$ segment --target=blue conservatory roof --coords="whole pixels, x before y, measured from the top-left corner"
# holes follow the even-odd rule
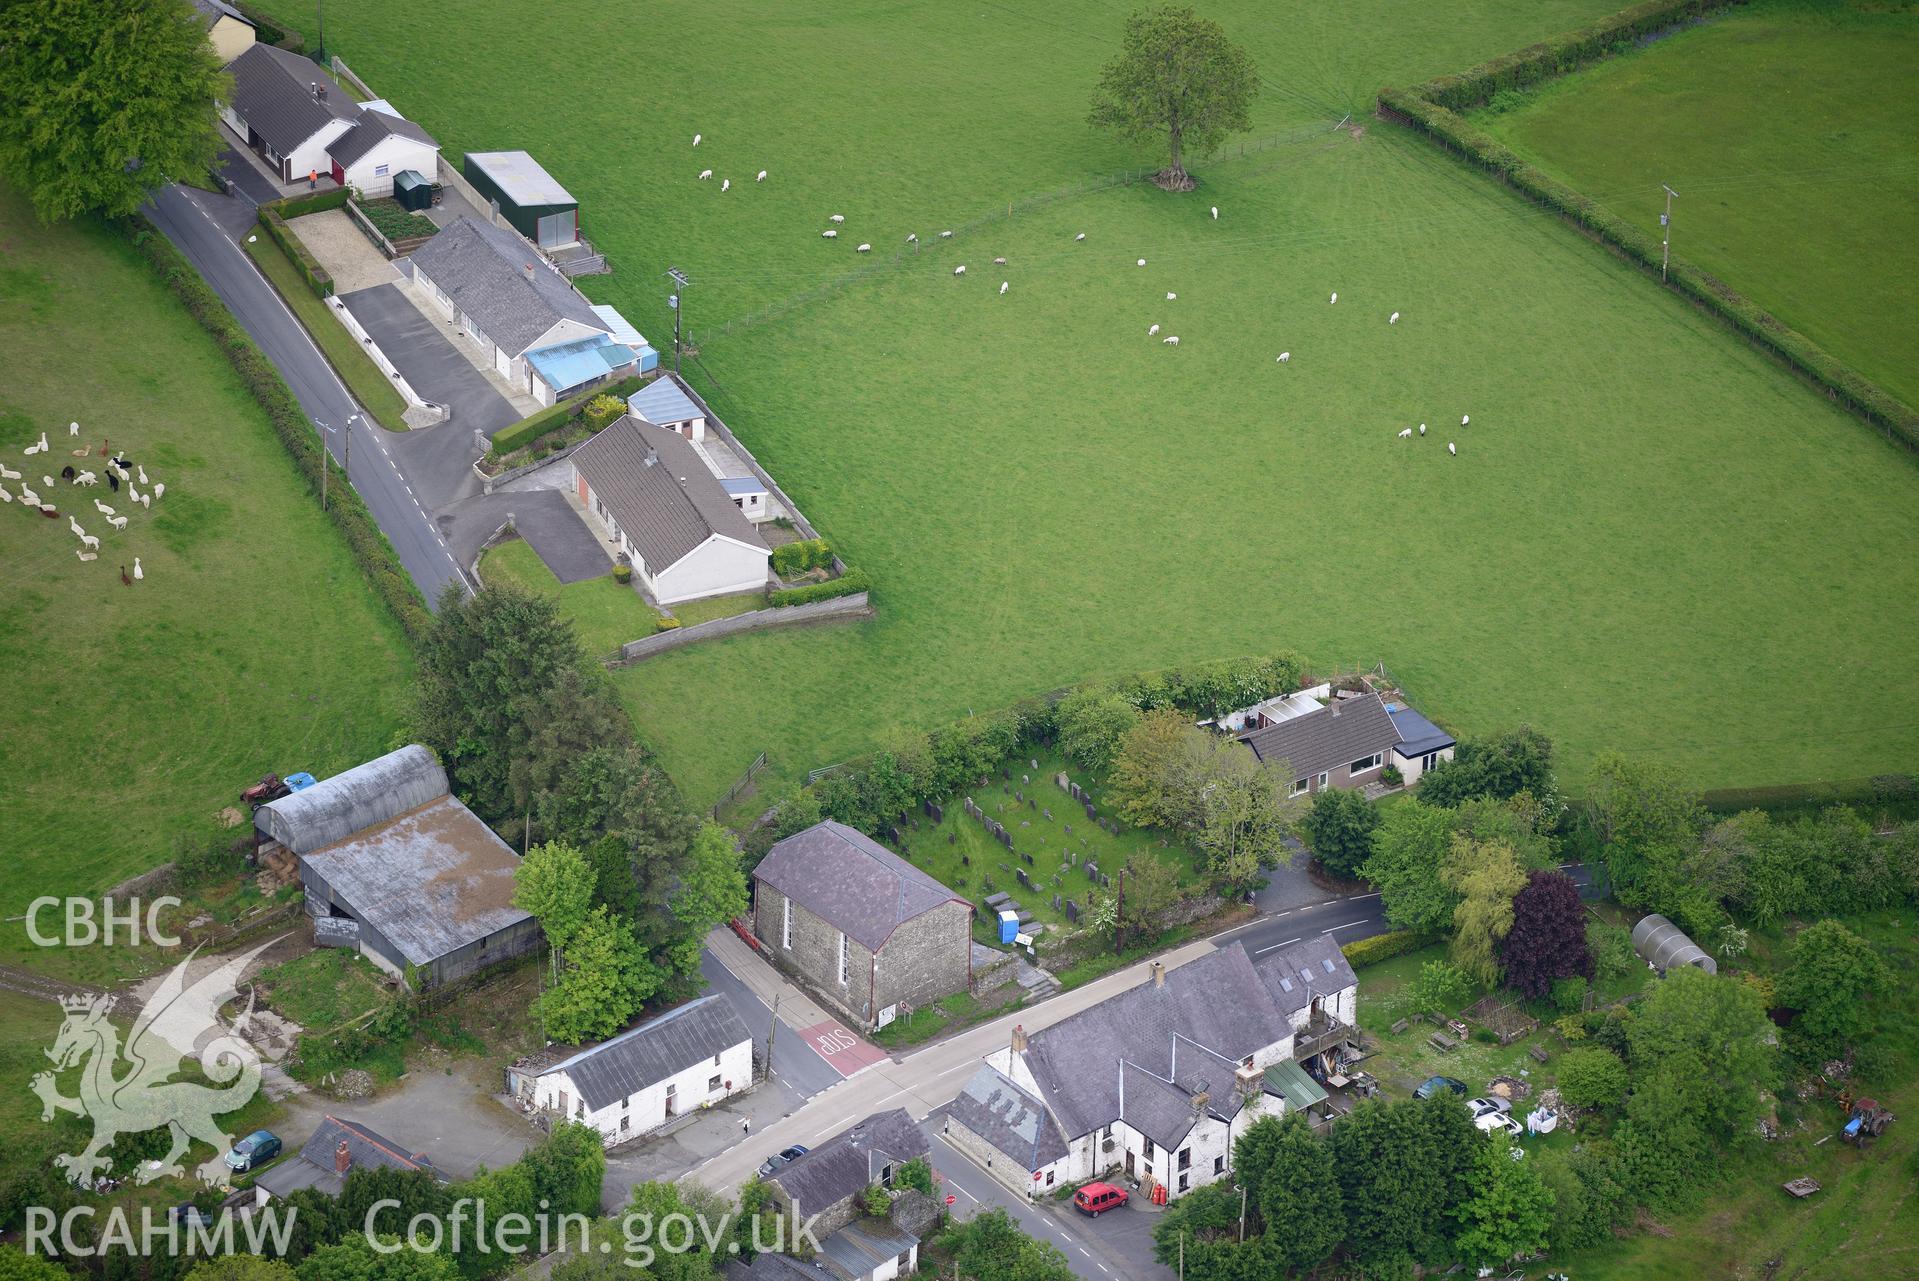
[[[613,371],[634,364],[635,355],[632,349],[612,341],[607,335],[601,334],[530,351],[525,358],[545,382],[560,393],[593,381]]]

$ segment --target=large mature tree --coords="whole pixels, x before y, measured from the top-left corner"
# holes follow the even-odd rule
[[[1419,779],[1418,794],[1423,803],[1450,808],[1472,799],[1507,800],[1525,791],[1550,808],[1557,808],[1557,789],[1552,767],[1553,746],[1546,736],[1526,727],[1460,743],[1452,760],[1439,763]]]
[[[1301,1112],[1287,1115],[1275,1134],[1270,1161],[1255,1188],[1273,1259],[1288,1269],[1307,1270],[1325,1261],[1344,1240],[1348,1227],[1343,1195],[1330,1144],[1315,1134]]]
[[[580,931],[593,907],[595,879],[585,856],[573,846],[555,842],[531,848],[515,870],[514,905],[531,914],[540,925],[548,942],[551,977],[557,980],[563,966],[566,951]]]
[[[1287,795],[1291,769],[1282,762],[1260,762],[1240,743],[1196,730],[1189,742],[1197,757],[1192,774],[1198,786],[1196,823],[1188,835],[1205,857],[1208,882],[1230,898],[1253,890],[1260,882],[1260,871],[1278,866],[1286,852],[1285,840],[1296,827],[1302,804]]]
[[[747,906],[747,885],[738,850],[731,832],[715,823],[705,822],[693,842],[686,871],[670,902],[671,913],[685,929],[680,942],[668,950],[668,967],[677,974],[688,975],[697,970],[705,935],[717,926],[744,914]]]
[[[1467,1003],[1473,992],[1472,980],[1458,967],[1444,960],[1423,963],[1419,975],[1411,986],[1410,997],[1414,1009],[1420,1013],[1449,1014],[1458,1010]]]
[[[561,670],[552,684],[538,699],[538,710],[526,717],[523,739],[508,767],[505,796],[509,808],[496,825],[509,840],[522,839],[526,834],[522,826],[543,806],[542,802],[570,784],[570,774],[581,758],[610,744],[630,741],[632,724],[614,696],[604,673],[581,666]],[[533,837],[550,839],[557,834],[535,827]]]
[[[1657,869],[1673,863],[1696,846],[1707,817],[1698,794],[1679,771],[1661,763],[1605,751],[1596,761],[1589,796],[1592,814],[1616,892],[1624,903],[1644,905],[1655,886]]]
[[[1056,1247],[1026,1235],[1005,1210],[997,1207],[980,1212],[949,1230],[943,1241],[951,1251],[957,1275],[970,1281],[1074,1281],[1075,1274],[1066,1256]]]
[[[295,1269],[299,1281],[458,1281],[460,1272],[453,1258],[447,1254],[406,1248],[385,1252],[379,1251],[365,1234],[356,1232],[345,1235],[338,1243],[321,1247],[301,1261]]]
[[[1750,1131],[1761,1110],[1760,1090],[1771,1085],[1776,1075],[1776,1057],[1771,1043],[1773,1028],[1755,986],[1711,975],[1692,967],[1678,967],[1650,989],[1626,1027],[1636,1095],[1662,1071],[1705,1131],[1722,1140]]]
[[[1140,711],[1116,692],[1098,689],[1084,689],[1065,696],[1055,708],[1055,721],[1060,749],[1074,762],[1097,775],[1104,775],[1111,766],[1124,736],[1140,719]]]
[[[182,0],[13,0],[0,4],[0,173],[29,197],[41,218],[49,221],[93,213],[116,216],[134,212],[161,184],[207,172],[220,149],[213,104],[229,84],[191,7]]]
[[[1478,841],[1463,835],[1455,835],[1444,872],[1446,882],[1460,897],[1454,913],[1455,933],[1450,946],[1450,959],[1470,977],[1489,986],[1499,978],[1498,948],[1513,923],[1513,898],[1528,881],[1511,846],[1497,841]]]
[[[1108,787],[1115,806],[1130,825],[1177,829],[1188,819],[1193,788],[1189,773],[1192,758],[1187,737],[1194,732],[1190,719],[1176,709],[1162,708],[1147,713],[1122,738]]]
[[[1533,1252],[1545,1245],[1553,1222],[1554,1192],[1542,1182],[1533,1162],[1515,1160],[1510,1140],[1501,1132],[1494,1132],[1479,1144],[1468,1179],[1469,1193],[1454,1211],[1458,1229],[1454,1246],[1467,1261],[1483,1265],[1501,1264],[1520,1254]]]
[[[660,989],[667,976],[635,938],[630,924],[602,908],[593,908],[571,937],[559,975],[533,1005],[549,1039],[565,1043],[610,1036],[623,1029],[651,996]]]
[[[1315,858],[1328,872],[1345,879],[1356,877],[1373,852],[1373,836],[1380,822],[1378,809],[1358,791],[1327,787],[1317,792],[1303,823],[1304,834]]]
[[[1806,928],[1792,941],[1791,960],[1777,982],[1777,998],[1799,1012],[1790,1027],[1789,1041],[1802,1056],[1816,1061],[1838,1055],[1868,1032],[1872,1022],[1872,998],[1892,988],[1892,973],[1873,945],[1836,920],[1825,919]]]
[[[1362,1103],[1333,1127],[1330,1140],[1348,1221],[1358,1230],[1348,1243],[1353,1255],[1369,1269],[1403,1258],[1434,1258],[1443,1240],[1447,1218],[1463,1193],[1465,1172],[1479,1138],[1461,1102],[1449,1095],[1442,1099],[1385,1104],[1377,1101]]]
[[[1533,871],[1512,901],[1512,925],[1497,949],[1507,984],[1530,998],[1547,995],[1556,979],[1578,976],[1590,980],[1595,969],[1586,941],[1586,916],[1577,884],[1560,871]]]
[[[1229,134],[1251,129],[1250,105],[1260,86],[1251,56],[1228,39],[1222,26],[1181,5],[1138,10],[1127,18],[1121,52],[1103,70],[1088,118],[1097,127],[1111,128],[1132,141],[1165,140],[1170,162],[1160,178],[1164,186],[1189,191],[1193,185],[1184,164],[1188,150],[1203,156],[1214,152]]]
[[[1435,934],[1451,926],[1459,897],[1442,876],[1458,817],[1452,810],[1426,805],[1416,799],[1389,807],[1373,835],[1372,853],[1358,871],[1363,878],[1379,889],[1386,919],[1396,927]]]

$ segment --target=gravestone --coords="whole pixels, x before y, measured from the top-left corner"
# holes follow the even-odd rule
[[[956,844],[956,832],[949,832],[948,839],[949,846]]]
[[[1072,830],[1070,823],[1066,823],[1064,826],[1064,833],[1071,836]]]
[[[1090,881],[1098,882],[1101,874],[1098,867],[1097,863],[1090,860],[1083,866]]]
[[[1022,829],[1030,827],[1030,822],[1027,820],[1020,820],[1020,826]]]
[[[1032,884],[1024,869],[1015,869],[1015,874],[1018,881],[1024,888],[1033,889]]]
[[[1030,866],[1035,866],[1033,857],[1027,853],[1022,853],[1020,857]]]
[[[1029,774],[1022,774],[1022,782],[1026,784],[1030,784],[1031,778]]]
[[[1058,894],[1051,895],[1051,903],[1054,911],[1058,912],[1062,910],[1061,899]]]
[[[1015,794],[1016,800],[1022,803],[1027,799],[1023,796],[1023,791],[1016,789]]]
[[[1045,818],[1050,821],[1054,818],[1049,808],[1044,808],[1042,812]]]
[[[1102,872],[1099,878],[1102,889],[1111,889],[1111,878]]]
[[[1029,759],[1030,769],[1037,770],[1039,767],[1036,759]]]
[[[1055,779],[1056,785],[1062,789],[1070,791],[1073,785],[1067,774],[1062,771],[1056,774]]]
[[[1096,809],[1090,802],[1085,802],[1084,807],[1087,819],[1097,823],[1099,819]]]
[[[961,858],[962,866],[970,867],[970,857],[962,853]]]
[[[1076,902],[1070,898],[1063,901],[1062,909],[1070,923],[1077,924],[1080,918],[1081,910]]]
[[[893,845],[897,846],[903,843],[903,839],[900,830],[897,826],[889,826],[887,830],[890,840]]]

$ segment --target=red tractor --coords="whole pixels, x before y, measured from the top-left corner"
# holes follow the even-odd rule
[[[290,794],[292,789],[276,774],[269,774],[261,779],[259,783],[242,792],[242,801],[256,810],[262,805]]]

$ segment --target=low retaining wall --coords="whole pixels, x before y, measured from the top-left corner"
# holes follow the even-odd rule
[[[498,488],[510,481],[560,462],[586,442],[580,440],[553,452],[540,460],[507,470],[491,477],[481,470],[477,460],[473,465],[474,472],[482,484],[484,493],[490,495]]]
[[[433,407],[416,393],[368,333],[337,296],[330,296],[325,300],[327,306],[350,334],[357,340],[379,369],[412,407]]]
[[[622,645],[615,665],[625,665],[702,640],[767,628],[836,620],[872,617],[874,612],[865,591],[853,595],[806,604],[758,610],[687,627],[665,631]]]

